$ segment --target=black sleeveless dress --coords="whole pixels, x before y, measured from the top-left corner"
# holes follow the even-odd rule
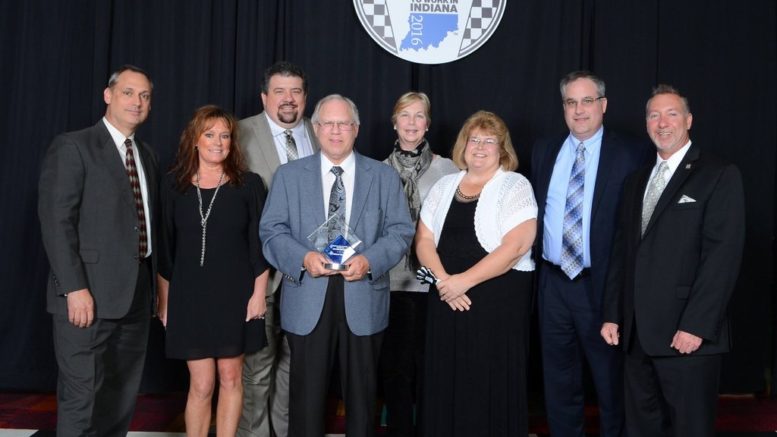
[[[425,378],[426,383],[422,413],[424,436],[499,437],[527,436],[527,415],[526,376],[529,322],[532,288],[532,272],[511,271],[473,287],[466,293],[472,302],[470,311],[454,311],[442,300],[434,286],[429,290]],[[449,274],[461,273],[474,265],[488,254],[478,242],[474,227],[474,218],[477,202],[463,203],[454,198],[446,217],[437,250],[444,267]]]

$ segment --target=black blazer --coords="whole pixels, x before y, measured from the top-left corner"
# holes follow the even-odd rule
[[[43,161],[39,183],[39,198],[38,209],[43,241],[51,268],[47,292],[47,308],[50,313],[67,314],[67,304],[63,294],[87,287],[95,300],[95,318],[120,318],[127,314],[132,302],[138,273],[139,231],[136,207],[126,171],[120,155],[103,121],[89,128],[57,136],[47,151]],[[156,157],[148,145],[136,139],[140,159],[146,179],[152,229],[150,241],[153,259],[156,252],[156,208],[158,200],[158,166]]]
[[[726,311],[738,275],[745,235],[744,197],[741,175],[735,166],[724,163],[693,144],[669,181],[656,206],[644,235],[640,238],[642,200],[655,160],[629,178],[626,184],[605,300],[605,320],[621,325],[621,338],[626,349],[634,339],[632,333],[636,322],[643,351],[652,356],[671,356],[680,354],[670,347],[675,331],[681,330],[703,338],[702,346],[693,354],[715,354],[729,351],[730,341]]]
[[[646,162],[648,156],[652,156],[644,143],[623,140],[616,134],[605,128],[602,141],[591,212],[590,233],[591,275],[593,293],[590,299],[594,307],[600,308],[610,260],[610,252],[615,232],[617,212],[625,178]],[[537,235],[533,251],[538,268],[542,269],[544,215],[549,185],[558,154],[569,133],[562,136],[538,141],[533,147],[532,156],[531,180],[538,206]]]

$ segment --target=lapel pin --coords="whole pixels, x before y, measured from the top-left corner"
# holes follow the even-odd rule
[[[691,169],[691,164],[689,163],[687,163],[685,167],[685,169]]]

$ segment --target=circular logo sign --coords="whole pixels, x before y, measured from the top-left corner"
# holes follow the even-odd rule
[[[473,53],[489,39],[499,25],[505,8],[506,0],[354,0],[354,6],[361,23],[375,42],[392,54],[407,61],[424,64],[439,64],[454,61]]]

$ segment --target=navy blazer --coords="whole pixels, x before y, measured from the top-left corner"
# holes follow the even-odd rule
[[[616,134],[605,128],[602,140],[591,211],[590,226],[590,241],[591,275],[593,295],[589,297],[594,308],[601,308],[602,301],[616,225],[616,217],[625,179],[648,160],[653,155],[645,143],[625,141]],[[543,250],[544,214],[549,185],[559,151],[569,134],[539,141],[533,146],[532,157],[531,180],[538,206],[538,218],[537,235],[533,251],[539,269],[543,268],[542,258]]]

